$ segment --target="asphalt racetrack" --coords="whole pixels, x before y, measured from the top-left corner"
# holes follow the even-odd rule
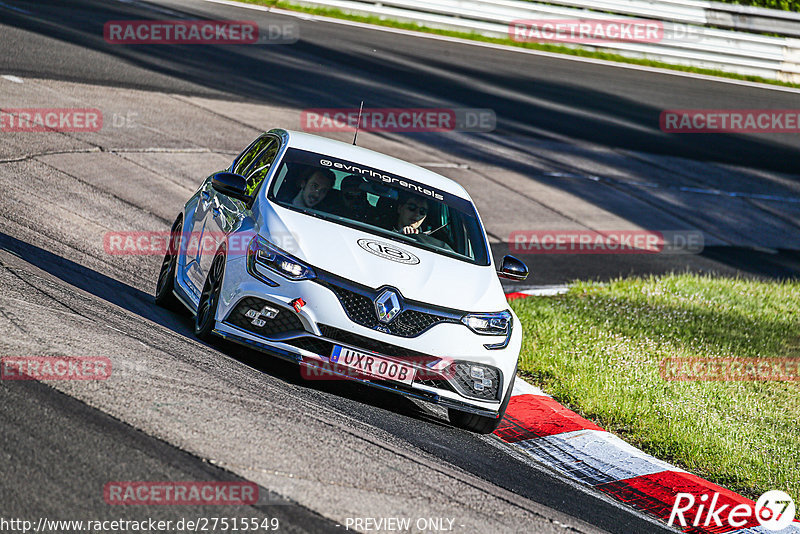
[[[224,167],[260,132],[275,127],[299,129],[302,109],[368,106],[493,109],[498,124],[493,132],[359,133],[359,144],[428,167],[462,183],[476,201],[497,257],[512,249],[511,232],[530,230],[647,230],[703,233],[703,251],[653,255],[519,254],[533,272],[526,286],[684,270],[768,278],[795,277],[800,271],[800,136],[785,134],[664,134],[657,125],[661,110],[689,108],[794,108],[797,92],[503,50],[202,1],[7,1],[0,2],[0,108],[92,108],[101,110],[105,120],[100,132],[0,132],[0,355],[107,356],[114,364],[109,380],[80,382],[0,381],[0,517],[8,519],[179,519],[218,516],[278,519],[284,532],[345,532],[353,518],[407,517],[452,519],[453,532],[665,532],[669,529],[506,449],[498,439],[451,428],[442,409],[348,383],[304,382],[292,365],[228,343],[203,344],[192,336],[192,318],[160,309],[151,302],[161,256],[108,254],[102,239],[108,231],[164,231],[203,178]],[[261,26],[287,21],[298,24],[300,40],[287,45],[111,45],[102,38],[107,20],[184,19],[254,20]],[[236,507],[107,505],[102,489],[111,480],[250,480],[260,486],[258,503]],[[325,134],[347,141],[351,133]]]

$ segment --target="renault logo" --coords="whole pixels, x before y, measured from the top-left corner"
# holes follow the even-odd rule
[[[383,323],[390,323],[401,310],[401,307],[397,293],[390,289],[385,289],[375,300],[375,306],[379,321]]]

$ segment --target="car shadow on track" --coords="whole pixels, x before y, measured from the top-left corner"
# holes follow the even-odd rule
[[[218,339],[211,344],[223,353],[252,368],[283,380],[296,386],[325,395],[334,395],[342,401],[350,401],[376,408],[387,410],[399,415],[419,420],[425,420],[434,424],[444,425],[445,421],[411,400],[397,394],[377,389],[345,379],[309,377],[295,364],[265,353],[229,341]]]
[[[54,277],[72,286],[187,338],[202,343],[194,337],[193,330],[194,320],[186,310],[174,312],[158,307],[154,302],[152,295],[128,284],[35,245],[0,232],[0,250],[8,252]],[[297,387],[302,387],[321,396],[334,396],[338,399],[324,399],[327,404],[347,409],[348,401],[368,406],[370,410],[386,410],[407,418],[429,421],[433,424],[444,425],[445,421],[406,398],[349,381],[339,380],[307,380],[303,378],[297,365],[267,354],[217,338],[210,346],[250,367]],[[161,261],[153,261],[153,269],[158,270]]]

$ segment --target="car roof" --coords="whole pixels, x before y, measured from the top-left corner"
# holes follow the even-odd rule
[[[471,198],[464,188],[456,182],[439,174],[405,161],[372,150],[308,133],[289,130],[275,129],[287,133],[289,138],[289,147],[310,151],[332,156],[388,172],[432,187],[468,200],[472,202]]]

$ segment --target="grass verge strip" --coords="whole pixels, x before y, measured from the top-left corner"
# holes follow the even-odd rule
[[[723,361],[765,358],[783,362],[800,359],[800,282],[767,282],[689,275],[670,276],[617,280],[607,284],[577,283],[564,296],[522,298],[511,302],[523,325],[524,341],[519,372],[576,412],[652,455],[754,499],[767,490],[782,489],[800,501],[800,426],[800,381],[666,380],[660,364],[666,357]]]

